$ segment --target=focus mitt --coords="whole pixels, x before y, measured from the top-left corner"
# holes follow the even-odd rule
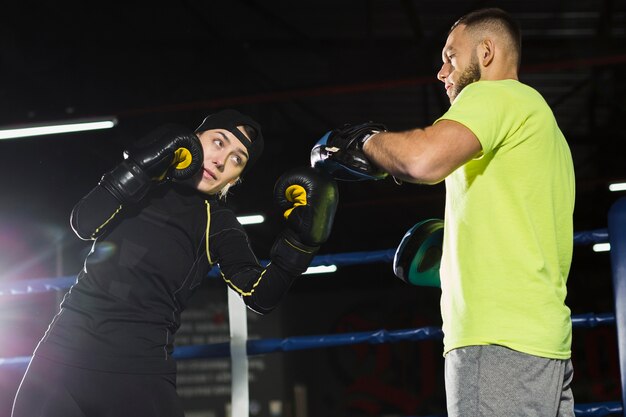
[[[444,221],[439,219],[429,219],[418,223],[408,230],[401,241],[395,253],[393,264],[394,273],[397,277],[406,282],[413,285],[440,287],[440,281],[439,270],[442,253],[443,233]]]

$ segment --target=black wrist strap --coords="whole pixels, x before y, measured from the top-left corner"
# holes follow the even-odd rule
[[[99,184],[109,191],[121,204],[129,203],[135,203],[141,200],[151,187],[152,182],[143,170],[135,163],[127,159],[118,165],[112,170],[104,174]]]
[[[272,262],[283,269],[294,275],[299,275],[305,272],[319,249],[319,247],[309,246],[303,244],[295,239],[294,235],[288,230],[286,230],[277,237],[270,252],[270,257]]]

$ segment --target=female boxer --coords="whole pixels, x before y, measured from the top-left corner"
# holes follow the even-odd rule
[[[268,267],[261,267],[250,247],[247,236],[234,213],[218,200],[258,159],[263,149],[263,137],[258,123],[234,110],[224,110],[206,117],[195,133],[171,124],[158,129],[136,144],[122,163],[104,175],[96,187],[77,203],[71,214],[71,226],[80,238],[95,241],[76,282],[65,296],[60,309],[36,348],[14,402],[12,417],[103,417],[108,416],[159,417],[181,417],[185,414],[176,393],[176,365],[172,357],[175,334],[180,325],[180,317],[190,298],[212,267],[218,265],[224,281],[243,298],[248,307],[261,314],[269,313],[287,292],[294,279],[306,270],[318,248],[328,238],[337,202],[337,188],[334,182],[311,168],[295,170],[280,177],[274,188],[279,205],[286,210],[287,226],[274,242]],[[100,247],[109,249],[111,254],[103,259],[96,259]]]

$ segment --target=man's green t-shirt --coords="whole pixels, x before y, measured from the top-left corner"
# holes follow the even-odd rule
[[[493,344],[546,358],[565,359],[571,357],[571,311],[565,304],[567,279],[572,259],[575,186],[573,164],[570,150],[549,106],[537,91],[515,80],[475,82],[464,88],[450,108],[437,122],[444,119],[461,123],[474,133],[482,145],[482,154],[459,168],[446,178],[446,199],[443,253],[440,270],[442,294],[441,303],[444,337],[444,353],[463,346]]]

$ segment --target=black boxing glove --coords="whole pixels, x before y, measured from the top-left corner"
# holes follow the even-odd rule
[[[338,180],[352,181],[369,180],[377,180],[385,178],[388,174],[382,171],[370,162],[363,150],[364,143],[374,135],[387,130],[383,124],[369,122],[356,125],[347,124],[339,128],[334,129],[326,133],[313,147],[311,153],[311,165],[329,174]]]
[[[336,183],[330,176],[311,167],[299,167],[291,170],[283,174],[277,181],[274,188],[274,197],[286,220],[287,227],[275,242],[271,251],[271,259],[287,270],[295,274],[300,274],[306,270],[319,248],[329,238],[338,202],[338,188]]]
[[[121,203],[132,203],[140,201],[154,183],[162,181],[168,178],[182,180],[192,177],[203,165],[203,149],[197,136],[190,130],[181,126],[171,124],[160,127],[133,145],[131,149],[124,152],[125,160],[111,171],[103,175],[99,184],[112,194]]]

